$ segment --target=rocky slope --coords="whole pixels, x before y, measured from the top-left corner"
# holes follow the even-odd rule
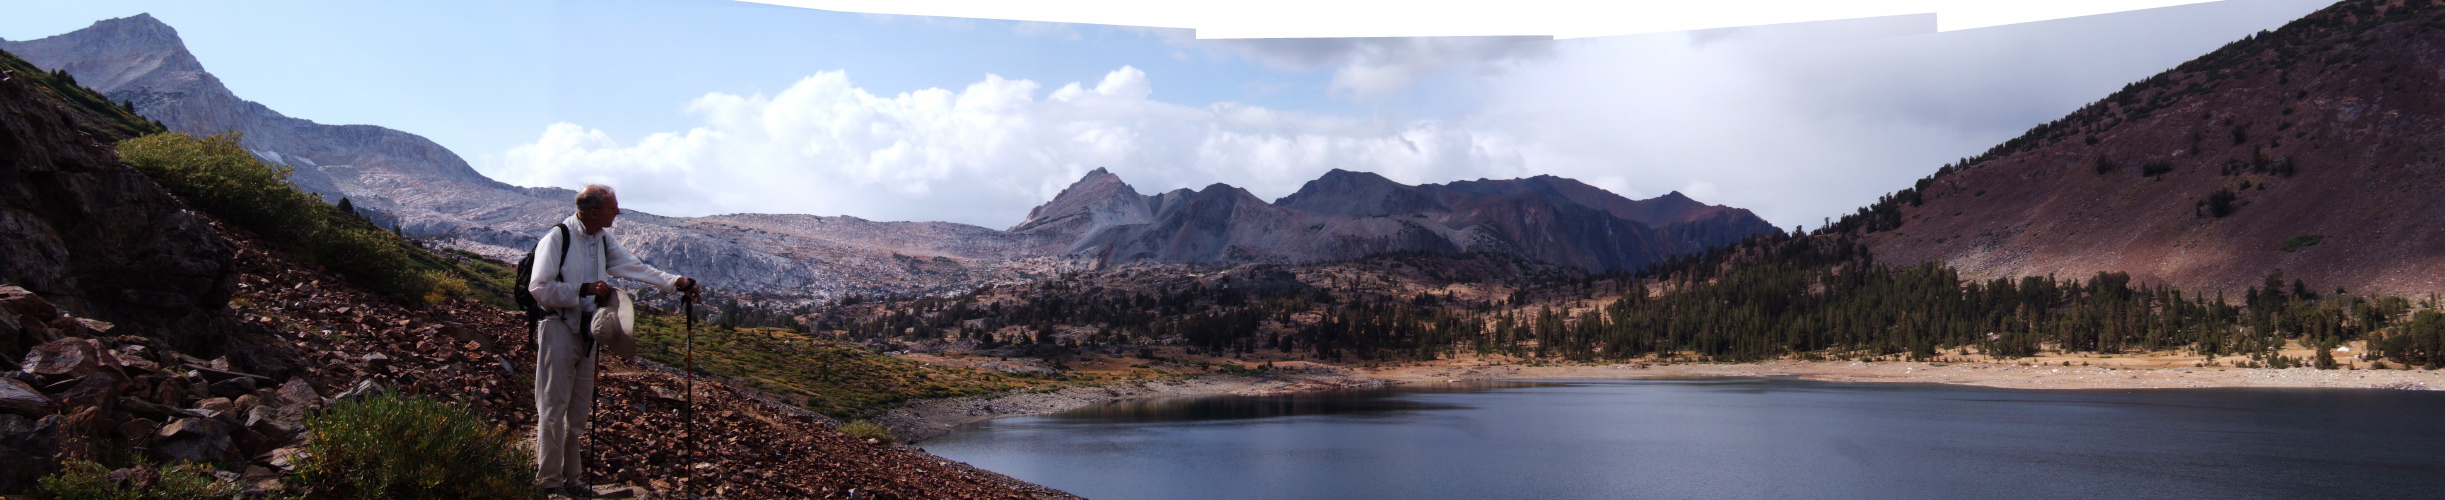
[[[81,113],[31,86],[32,79],[11,71],[0,73],[0,256],[0,281],[18,286],[75,315],[161,333],[162,338],[177,348],[209,356],[235,355],[242,363],[269,355],[231,338],[247,334],[225,315],[210,313],[227,303],[237,284],[229,249],[211,226],[138,171],[118,161],[115,151],[81,130]],[[11,337],[19,325],[0,324],[0,352],[13,360],[23,346]],[[269,360],[254,364],[279,365]]]
[[[1941,261],[1981,278],[2040,275],[2085,276],[2101,271],[2127,271],[2137,279],[2203,290],[2242,291],[2277,271],[2314,289],[2423,295],[2445,291],[2445,233],[2434,217],[2445,209],[2445,66],[2445,6],[2426,0],[2403,2],[2343,1],[2271,32],[2262,32],[2140,82],[1960,165],[1954,165],[1852,218],[1877,255],[1890,262]]]

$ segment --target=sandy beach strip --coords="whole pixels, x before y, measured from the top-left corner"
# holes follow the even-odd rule
[[[1211,375],[1175,380],[1119,382],[1097,386],[1070,387],[1053,391],[956,398],[921,402],[893,410],[876,419],[902,441],[919,442],[950,433],[959,426],[996,418],[1056,413],[1107,402],[1142,399],[1233,395],[1254,396],[1381,387],[1398,384],[1506,380],[1614,380],[1776,377],[1835,382],[1955,384],[2017,389],[2165,389],[2241,387],[2445,390],[2445,370],[2343,370],[2192,367],[2065,366],[2057,364],[1969,362],[1963,363],[1831,361],[1784,361],[1725,363],[1546,365],[1496,363],[1360,368],[1313,365],[1301,372],[1259,376]]]
[[[1866,362],[1856,361],[1772,361],[1734,364],[1704,363],[1650,365],[1632,364],[1549,366],[1502,365],[1418,367],[1350,370],[1349,375],[1403,382],[1430,382],[1486,380],[1651,379],[1738,377],[1795,377],[1807,380],[1842,382],[1933,383],[2020,389],[2153,389],[2235,387],[2354,388],[2418,390],[2445,390],[2445,370],[2340,370],[2203,367],[2144,368],[1993,363]]]

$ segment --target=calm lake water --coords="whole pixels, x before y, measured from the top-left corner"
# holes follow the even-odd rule
[[[1116,403],[1063,414],[989,421],[920,445],[936,454],[1093,499],[1600,498],[2445,498],[2445,391],[2230,389],[2046,391],[1907,384],[1841,384],[1782,379],[1503,382],[1269,397],[1222,397]]]

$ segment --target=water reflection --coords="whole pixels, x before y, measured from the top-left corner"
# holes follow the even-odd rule
[[[1254,419],[1308,415],[1387,416],[1403,412],[1468,409],[1467,406],[1445,402],[1427,401],[1402,396],[1410,394],[1447,394],[1483,392],[1491,390],[1562,386],[1567,384],[1549,382],[1488,381],[1404,385],[1396,389],[1364,389],[1263,396],[1224,396],[1167,398],[1106,403],[1052,415],[1045,418],[1071,423],[1140,423]]]
[[[1459,383],[1297,395],[1160,400],[1103,405],[1058,415],[994,420],[923,445],[936,454],[1092,498],[2073,498],[2434,498],[2445,484],[2445,431],[2445,393],[2428,391],[2256,389],[2041,391],[1907,384],[1844,384],[1785,379],[1708,379],[1704,380]]]

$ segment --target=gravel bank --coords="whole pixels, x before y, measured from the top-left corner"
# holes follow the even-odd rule
[[[1379,387],[1388,382],[1384,379],[1327,374],[1299,374],[1259,376],[1207,376],[1178,380],[1116,383],[1097,386],[1072,387],[1046,392],[964,397],[925,402],[891,410],[874,421],[890,430],[895,437],[905,442],[919,442],[949,433],[958,426],[995,418],[1055,413],[1112,401],[1168,397],[1228,395],[1265,395],[1340,389]]]

